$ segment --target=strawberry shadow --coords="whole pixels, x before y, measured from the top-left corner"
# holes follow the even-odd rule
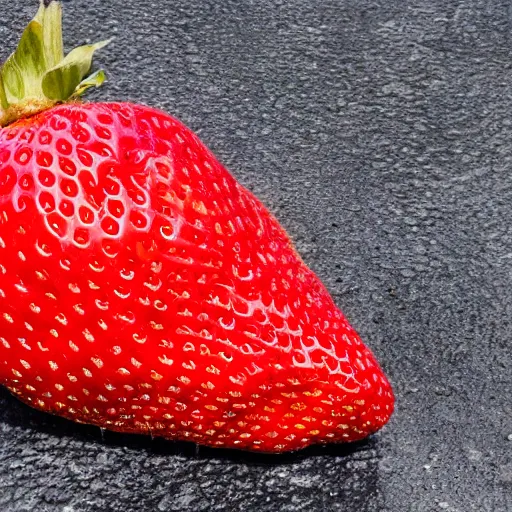
[[[214,448],[197,445],[191,442],[177,441],[172,441],[148,435],[126,434],[110,431],[91,425],[79,424],[63,418],[36,410],[21,402],[14,397],[4,388],[0,386],[0,422],[13,428],[31,431],[30,435],[37,439],[39,433],[62,438],[70,438],[79,442],[94,443],[131,450],[148,452],[148,454],[166,456],[179,456],[207,460],[224,460],[228,462],[255,465],[293,464],[305,459],[317,457],[340,457],[347,458],[359,452],[373,451],[378,443],[375,435],[359,442],[310,446],[300,451],[277,454],[257,453],[232,449]]]
[[[248,465],[279,465],[294,464],[304,459],[309,459],[315,457],[348,457],[357,452],[370,450],[375,446],[376,438],[371,438],[355,443],[320,445],[311,446],[300,451],[277,454],[260,453],[229,449],[214,448],[196,445],[195,443],[179,441],[171,441],[161,438],[153,438],[149,436],[121,434],[113,432],[104,432],[102,441],[106,444],[127,447],[133,449],[143,450],[155,455],[170,455],[207,460],[223,460],[233,463],[242,463]]]

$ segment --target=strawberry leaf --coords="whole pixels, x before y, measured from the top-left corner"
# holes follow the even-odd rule
[[[5,110],[9,107],[9,106],[2,77],[2,75],[0,72],[0,105],[4,111]]]
[[[101,86],[104,82],[106,78],[104,70],[99,70],[94,73],[80,82],[80,83],[76,88],[72,96],[73,97],[81,97],[89,88]]]
[[[111,41],[104,41],[91,45],[85,45],[72,50],[58,65],[46,72],[43,77],[42,84],[43,93],[47,98],[58,101],[63,101],[69,99],[74,93],[90,69],[94,52],[99,49],[107,45]]]
[[[62,34],[62,8],[60,2],[52,2],[46,6],[42,3],[34,19],[37,22],[42,26],[43,34],[43,44],[46,62],[48,68],[52,68],[64,59],[63,41]]]
[[[98,72],[87,78],[95,51],[105,46],[110,41],[103,41],[95,44],[80,46],[64,57],[62,33],[62,7],[60,2],[55,0],[41,0],[40,6],[34,18],[24,30],[18,46],[0,69],[0,126],[4,126],[22,117],[28,117],[51,107],[57,103],[68,101],[85,93],[89,88],[101,85],[105,79],[104,72]]]
[[[40,96],[41,90],[40,86],[41,78],[45,71],[46,64],[43,46],[43,32],[42,27],[37,21],[32,21],[24,31],[18,47],[14,53],[8,58],[2,69],[2,77],[7,95],[8,99],[11,96],[17,99]]]

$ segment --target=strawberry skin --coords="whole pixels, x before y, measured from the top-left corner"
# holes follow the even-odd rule
[[[388,421],[395,403],[391,387],[369,349],[360,340],[317,277],[301,260],[282,227],[253,195],[238,184],[194,134],[176,119],[151,108],[123,103],[106,104],[66,104],[0,129],[0,383],[30,406],[80,422],[92,424],[115,431],[141,433],[213,446],[270,452],[294,451],[315,443],[355,441],[374,433]]]

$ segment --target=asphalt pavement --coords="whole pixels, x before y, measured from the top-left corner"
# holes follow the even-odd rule
[[[397,410],[387,427],[368,441],[352,446],[326,446],[288,455],[270,457],[200,448],[145,437],[112,434],[33,411],[0,389],[0,510],[4,512],[175,511],[508,512],[512,511],[512,9],[506,0],[189,0],[185,1],[71,0],[65,3],[65,27],[68,45],[116,37],[95,59],[108,72],[109,82],[89,99],[128,100],[161,108],[192,127],[235,176],[268,206],[290,233],[305,261],[316,271],[387,372],[397,395]],[[36,0],[11,0],[0,8],[1,58],[5,58],[38,5]]]

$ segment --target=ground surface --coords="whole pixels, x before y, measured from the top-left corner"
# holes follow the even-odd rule
[[[512,12],[506,0],[318,0],[135,1],[73,0],[65,3],[69,44],[115,36],[115,40],[97,59],[111,77],[107,88],[92,97],[143,102],[172,112],[197,132],[242,183],[258,195],[286,226],[306,261],[319,274],[389,374],[398,397],[397,410],[390,424],[370,442],[349,449],[328,447],[293,456],[270,458],[206,450],[138,437],[106,434],[32,411],[0,389],[0,511],[255,511],[504,512],[512,510],[512,148]],[[0,10],[1,53],[4,58],[16,35],[33,13],[37,1],[12,0]]]

